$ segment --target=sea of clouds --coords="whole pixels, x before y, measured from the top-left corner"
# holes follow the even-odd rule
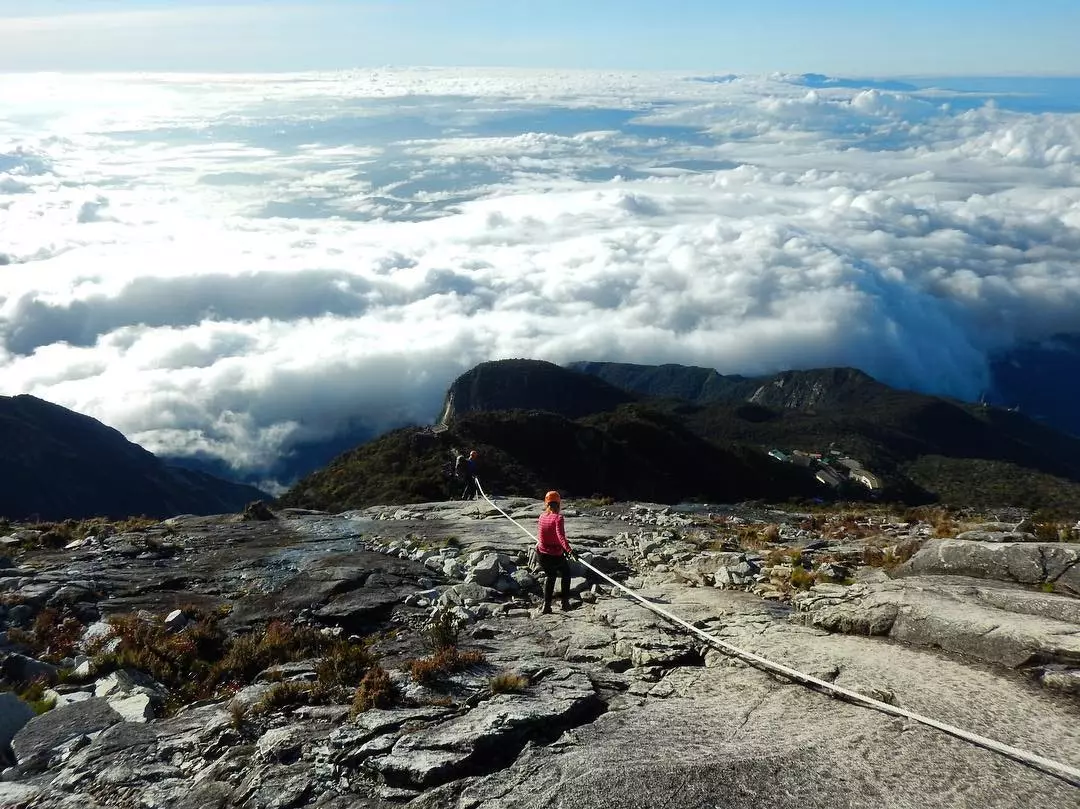
[[[987,387],[989,356],[1018,342],[1080,329],[1080,94],[1077,83],[860,82],[815,76],[755,77],[625,73],[415,69],[284,76],[0,75],[0,394],[29,393],[94,416],[157,453],[218,457],[239,472],[256,473],[294,446],[359,427],[374,432],[435,419],[448,382],[480,361],[509,357],[693,364],[745,375],[819,366],[854,365],[894,385],[973,399]]]

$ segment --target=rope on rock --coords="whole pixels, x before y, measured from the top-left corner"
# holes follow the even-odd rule
[[[815,677],[735,646],[671,613],[634,592],[588,563],[577,559],[580,564],[646,608],[700,638],[713,647],[763,670],[780,675],[819,691],[880,712],[914,721],[936,729],[954,737],[1000,754],[1060,779],[1076,787],[1080,787],[1080,769],[1040,756],[1036,754],[878,700]],[[474,478],[479,492],[491,506],[536,542],[537,537],[494,502],[483,489],[478,478]]]

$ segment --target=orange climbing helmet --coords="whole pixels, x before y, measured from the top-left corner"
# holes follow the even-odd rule
[[[556,491],[553,490],[546,493],[544,500],[545,505],[549,504],[553,502],[557,503],[561,503],[561,499],[560,494]]]

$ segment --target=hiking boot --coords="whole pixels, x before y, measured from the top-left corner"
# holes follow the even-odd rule
[[[566,600],[563,600],[561,606],[562,612],[570,611],[572,608],[570,601]]]
[[[552,610],[550,605],[545,605],[539,612],[538,614],[543,615],[552,614]]]

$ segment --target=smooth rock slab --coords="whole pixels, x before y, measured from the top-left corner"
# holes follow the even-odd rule
[[[1052,583],[1059,592],[1080,595],[1080,545],[1061,543],[1012,543],[992,544],[954,539],[944,539],[929,542],[907,562],[896,569],[895,576],[930,575],[952,575],[1019,583],[1035,586]]]
[[[30,721],[36,716],[32,707],[16,695],[9,692],[0,692],[0,748],[9,745],[16,734]]]
[[[389,754],[371,759],[367,766],[381,774],[389,785],[422,788],[435,786],[478,771],[491,771],[514,757],[529,739],[556,736],[564,729],[595,715],[601,707],[591,682],[583,673],[575,670],[564,670],[551,675],[521,695],[498,694],[461,717],[402,736]]]
[[[99,732],[123,720],[122,716],[103,699],[93,699],[55,709],[32,719],[12,739],[12,748],[20,765],[29,762],[76,737]]]

